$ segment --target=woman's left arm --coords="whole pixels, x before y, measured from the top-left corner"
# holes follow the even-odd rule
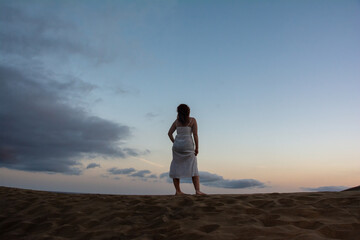
[[[174,139],[173,134],[176,129],[176,119],[170,128],[168,132],[168,135],[171,141],[174,143]]]

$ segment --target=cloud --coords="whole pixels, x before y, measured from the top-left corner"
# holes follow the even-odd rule
[[[130,176],[135,177],[145,177],[146,174],[150,174],[152,172],[148,170],[139,170],[141,171],[137,171],[137,172],[130,175]]]
[[[140,179],[144,181],[151,179],[153,180],[158,178],[156,174],[151,174],[151,171],[149,170],[137,170],[133,168],[131,168],[119,169],[114,167],[114,168],[107,169],[110,174],[116,174],[114,175],[120,174],[125,175],[129,177],[132,177]]]
[[[119,174],[126,175],[136,171],[134,168],[130,168],[120,169],[113,167],[115,168],[108,169],[108,172],[112,174],[119,175]]]
[[[75,37],[79,31],[74,24],[60,19],[53,15],[49,16],[44,10],[42,13],[36,13],[29,11],[30,7],[26,8],[25,3],[23,7],[16,6],[2,1],[0,5],[0,50],[2,54],[15,55],[27,58],[44,55],[55,54],[63,59],[75,54],[100,62],[107,62],[111,57],[107,56],[102,52],[95,49],[84,43],[87,39],[81,39],[75,40]]]
[[[302,187],[301,189],[306,191],[323,192],[332,191],[336,192],[344,190],[350,187],[342,186],[320,186],[322,187],[312,188],[306,187]]]
[[[89,166],[86,167],[86,169],[97,168],[95,167],[100,167],[100,164],[95,163],[91,163],[87,165]]]
[[[267,186],[263,183],[257,180],[253,179],[234,179],[236,180],[224,179],[223,177],[216,174],[204,171],[200,171],[199,173],[200,177],[200,183],[205,186],[221,188],[241,189],[244,188],[263,188]],[[168,182],[172,182],[172,180],[169,176],[169,172],[167,172],[160,174],[159,178],[165,178]],[[180,180],[183,182],[186,183],[191,183],[191,178],[185,178]]]
[[[216,174],[204,171],[200,171],[200,183],[203,185],[212,187],[223,188],[239,189],[246,188],[262,188],[266,187],[264,183],[254,179],[238,179],[234,180],[224,179],[223,177]],[[155,174],[151,174],[151,170],[137,170],[133,168],[120,169],[116,168],[112,168],[107,171],[112,174],[121,174],[126,175],[129,177],[135,177],[140,179],[146,181],[150,179],[154,180],[155,179],[165,179],[167,182],[172,183],[172,179],[169,176],[168,172],[163,173],[158,176]],[[183,178],[180,182],[186,183],[190,183],[192,182],[191,178]]]
[[[129,90],[126,90],[122,87],[117,87],[119,86],[111,88],[112,91],[116,94],[122,94],[120,95],[126,94],[130,92]]]
[[[151,151],[147,149],[142,151],[138,150],[139,149],[128,148],[124,148],[123,151],[124,151],[130,156],[136,157],[139,156],[149,154]]]
[[[151,120],[156,117],[158,116],[158,114],[151,112],[149,112],[145,114],[145,117],[150,120]]]
[[[159,178],[169,178],[171,180],[169,177],[169,172],[165,172],[161,174],[160,173]]]
[[[265,186],[265,184],[257,180],[253,179],[248,179],[230,180],[225,179],[221,180],[213,182],[203,182],[202,184],[206,186],[216,187],[221,188],[230,188],[234,189],[251,188],[264,188]]]
[[[25,3],[15,3],[11,1],[0,1],[0,144],[0,167],[30,171],[39,171],[51,173],[80,174],[84,168],[80,163],[82,158],[99,156],[123,158],[130,156],[139,156],[149,152],[120,146],[131,136],[130,127],[107,120],[97,116],[92,116],[82,107],[84,95],[99,87],[70,75],[59,74],[45,68],[46,61],[59,60],[63,63],[64,58],[75,58],[79,56],[86,60],[100,62],[105,62],[109,60],[108,51],[103,51],[96,48],[96,44],[91,43],[76,26],[77,22],[56,17],[61,16],[45,9],[53,9],[52,2],[47,5],[36,5]]]
[[[133,153],[127,148],[120,147],[131,134],[129,127],[95,116],[89,115],[83,108],[70,105],[69,96],[71,91],[80,92],[89,90],[88,86],[84,83],[74,81],[66,84],[62,84],[54,80],[47,79],[45,75],[29,72],[0,64],[0,167],[32,171],[40,171],[73,174],[81,174],[79,160],[84,157],[92,155],[98,155],[123,158],[137,154],[141,154],[140,150],[132,149]]]
[[[199,174],[201,178],[201,182],[204,183],[215,182],[224,180],[223,177],[216,174],[211,173],[203,171],[200,171]]]

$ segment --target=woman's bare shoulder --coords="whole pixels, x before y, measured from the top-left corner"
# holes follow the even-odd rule
[[[175,119],[175,122],[174,120],[173,124],[176,128],[179,124],[179,123],[178,119]]]
[[[190,126],[193,127],[196,123],[197,125],[196,119],[194,117],[190,117]]]

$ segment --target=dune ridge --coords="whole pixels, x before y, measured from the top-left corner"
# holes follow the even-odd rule
[[[353,240],[360,239],[360,191],[333,192],[287,193],[195,196],[171,196],[167,195],[155,196],[84,194],[76,194],[60,193],[0,187],[0,239],[155,239],[227,239],[246,240],[283,239],[306,240],[344,239]]]
[[[358,186],[343,190],[344,191],[360,191],[360,185]]]

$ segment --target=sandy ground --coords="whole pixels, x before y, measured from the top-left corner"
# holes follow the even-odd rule
[[[271,239],[275,240],[290,239],[306,240],[311,239],[341,239],[356,240],[360,239],[360,191],[334,192],[253,194],[247,195],[169,196],[140,196],[85,194],[68,194],[0,187],[0,239],[131,239],[235,239],[258,240]]]

